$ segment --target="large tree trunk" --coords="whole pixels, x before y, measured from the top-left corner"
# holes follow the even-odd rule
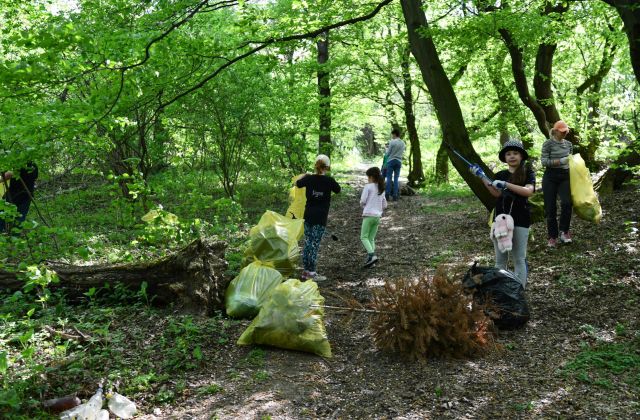
[[[552,76],[553,58],[556,48],[556,44],[541,43],[537,50],[533,85],[535,93],[535,97],[529,93],[522,48],[518,46],[509,31],[503,28],[499,31],[511,56],[513,76],[518,94],[524,105],[530,109],[541,132],[545,137],[549,137],[549,130],[560,117],[555,102],[552,86]],[[574,151],[582,154],[588,164],[584,147],[580,143],[580,137],[574,125],[566,137],[574,146]]]
[[[408,136],[410,144],[410,171],[407,177],[409,186],[413,188],[423,186],[425,182],[425,178],[422,165],[420,143],[416,126],[412,90],[412,82],[409,65],[410,51],[408,44],[402,51],[402,57],[401,62],[403,82],[403,94],[404,110]]]
[[[333,147],[331,140],[331,108],[330,73],[326,64],[329,58],[329,33],[325,32],[321,38],[317,40],[318,57],[317,55],[318,69],[317,74],[319,94],[319,141],[318,148],[319,152],[330,157]]]
[[[429,34],[429,26],[420,0],[401,0],[404,18],[406,23],[412,52],[420,68],[425,83],[430,93],[443,134],[443,141],[453,147],[467,159],[480,165],[486,173],[491,176],[492,172],[481,160],[473,148],[465,125],[460,106],[450,81],[443,68],[432,37],[421,36],[418,32],[426,29],[425,33]],[[447,147],[447,152],[454,166],[475,194],[488,210],[494,206],[495,200],[484,186],[481,180],[470,173],[467,164],[455,155],[451,149]]]
[[[512,73],[514,78],[515,86],[521,101],[532,113],[537,123],[539,129],[546,137],[548,134],[549,126],[547,125],[545,111],[530,93],[525,68],[524,57],[522,49],[518,46],[510,32],[506,29],[502,28],[499,32],[509,52],[511,59],[511,63]]]
[[[640,9],[636,0],[603,0],[608,4],[615,7],[624,24],[624,29],[628,39],[630,52],[631,62],[637,82],[640,84]],[[640,142],[636,134],[636,138],[627,147],[616,160],[613,165],[600,179],[596,187],[600,193],[607,193],[614,189],[619,188],[622,184],[633,176],[626,166],[635,166],[640,165]]]
[[[579,111],[581,115],[582,111],[582,97],[586,91],[587,99],[586,131],[587,137],[587,145],[585,149],[586,156],[584,156],[585,161],[593,162],[589,169],[593,170],[596,169],[595,160],[595,154],[600,144],[600,140],[603,134],[601,129],[600,118],[600,91],[604,79],[611,69],[616,50],[616,44],[608,37],[603,48],[603,56],[597,72],[591,75],[575,90],[578,97]]]
[[[534,76],[533,80],[534,90],[536,96],[536,100],[540,105],[544,112],[546,121],[551,124],[561,119],[557,109],[552,87],[553,74],[552,76],[554,54],[557,48],[557,44],[542,43],[538,46],[538,50],[536,56]]]
[[[444,138],[443,138],[437,152],[435,165],[434,166],[434,175],[433,179],[437,186],[449,182],[449,160],[447,152],[447,148],[444,142]],[[465,63],[454,73],[450,80],[453,88],[464,75],[467,69],[468,64]]]
[[[203,240],[196,240],[181,250],[171,255],[155,260],[141,263],[114,265],[77,266],[55,263],[50,263],[49,268],[56,272],[61,282],[49,284],[49,290],[63,289],[69,298],[81,298],[86,291],[93,287],[100,288],[108,284],[112,286],[119,282],[132,290],[140,290],[142,282],[147,282],[147,295],[156,297],[152,302],[160,305],[175,304],[177,308],[185,312],[202,314],[202,315],[224,310],[224,295],[230,280],[224,275],[227,265],[224,256],[226,246],[225,242],[211,242]],[[19,290],[24,286],[24,282],[18,279],[14,273],[0,272],[0,289]]]
[[[637,82],[640,83],[640,8],[637,0],[603,0],[608,4],[614,6],[624,23],[624,29],[629,42],[631,62]]]
[[[520,138],[526,150],[530,150],[533,145],[533,140],[525,118],[518,111],[518,105],[512,95],[512,91],[506,84],[503,79],[501,73],[507,53],[501,50],[492,57],[486,57],[485,63],[491,82],[496,92],[498,100],[500,116],[499,115],[500,139],[501,145],[509,138],[509,121],[513,122],[516,127]]]

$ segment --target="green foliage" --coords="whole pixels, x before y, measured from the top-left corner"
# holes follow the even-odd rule
[[[191,369],[195,369],[202,360],[202,351],[199,344],[204,333],[199,326],[194,323],[191,317],[187,316],[180,319],[174,320],[170,320],[165,332],[160,339],[160,344],[167,351],[164,366],[173,370]]]
[[[219,318],[195,318],[188,316],[180,316],[150,308],[146,289],[126,292],[119,286],[111,289],[100,288],[91,293],[91,301],[81,306],[70,306],[57,294],[52,295],[46,307],[22,292],[0,298],[0,415],[9,418],[40,418],[41,400],[77,392],[94,388],[97,377],[106,379],[105,387],[117,383],[119,392],[133,398],[139,393],[155,393],[157,402],[170,402],[185,391],[186,379],[193,368],[207,365],[218,345],[228,341],[227,330],[232,324]],[[212,386],[202,391],[210,394],[221,391]],[[119,297],[125,297],[125,301],[117,302]]]
[[[224,391],[224,388],[219,385],[214,383],[215,384],[212,384],[200,387],[197,391],[198,395],[211,395],[219,393]]]
[[[583,343],[580,353],[571,361],[563,367],[563,373],[571,375],[584,382],[607,388],[617,388],[622,384],[626,384],[636,390],[636,392],[640,391],[640,335],[636,333],[635,337],[617,342],[597,342],[593,344]],[[624,332],[622,328],[616,327],[617,331]]]

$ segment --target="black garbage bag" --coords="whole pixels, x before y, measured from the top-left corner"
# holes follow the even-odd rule
[[[463,280],[463,286],[467,289],[472,291],[476,302],[486,306],[487,315],[491,317],[498,328],[503,329],[514,329],[523,326],[530,318],[530,313],[523,286],[514,273],[499,268],[478,266],[476,261],[466,274]]]

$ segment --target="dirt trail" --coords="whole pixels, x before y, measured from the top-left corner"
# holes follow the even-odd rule
[[[184,400],[179,407],[161,407],[145,418],[377,418],[419,419],[428,418],[630,418],[640,416],[640,398],[624,385],[614,384],[615,391],[582,382],[559,370],[580,351],[581,342],[593,342],[595,335],[609,336],[618,324],[623,324],[631,331],[638,331],[637,308],[640,301],[639,252],[625,229],[624,220],[637,220],[638,188],[604,200],[605,218],[598,228],[574,219],[573,229],[576,243],[551,251],[546,250],[546,237],[542,223],[533,226],[529,246],[530,278],[527,292],[532,312],[532,321],[522,330],[500,333],[498,340],[504,348],[485,357],[472,360],[431,360],[425,363],[409,362],[395,355],[384,354],[374,348],[369,336],[367,316],[327,309],[326,325],[334,356],[327,360],[312,355],[265,347],[264,363],[260,367],[243,365],[251,349],[233,344],[249,322],[239,323],[236,335],[218,352],[219,357],[209,371],[194,374],[193,383],[218,383],[225,391],[206,398],[193,396]],[[365,253],[359,240],[360,216],[358,201],[364,179],[359,172],[352,174],[344,194],[332,203],[328,226],[340,239],[336,242],[325,239],[321,249],[319,271],[330,279],[319,286],[329,305],[342,305],[341,296],[365,302],[370,298],[372,289],[388,280],[432,271],[441,263],[456,266],[471,264],[475,260],[492,264],[493,250],[489,237],[485,211],[475,198],[402,197],[398,203],[391,203],[382,220],[377,240],[379,263],[369,269],[362,269]],[[593,274],[591,281],[570,282],[576,272]],[[265,373],[256,381],[256,370]]]

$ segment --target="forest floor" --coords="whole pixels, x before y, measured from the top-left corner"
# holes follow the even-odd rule
[[[533,318],[523,329],[497,333],[498,349],[473,360],[437,359],[419,363],[377,350],[371,341],[367,315],[327,309],[325,322],[334,357],[326,359],[314,355],[266,347],[237,346],[235,342],[250,321],[232,323],[227,342],[208,353],[206,365],[189,374],[183,393],[170,404],[157,404],[138,399],[144,419],[161,418],[199,419],[204,418],[389,418],[408,419],[439,418],[640,418],[640,356],[637,345],[640,328],[640,253],[637,233],[640,193],[636,185],[603,200],[604,221],[598,226],[573,218],[574,243],[548,250],[544,223],[533,225],[529,242],[530,277],[527,292]],[[443,263],[453,272],[461,273],[475,261],[491,265],[494,250],[488,237],[487,213],[475,197],[427,196],[403,196],[385,211],[377,239],[379,262],[370,269],[361,268],[365,254],[359,239],[360,219],[358,196],[366,179],[351,173],[345,189],[332,203],[328,227],[340,240],[325,239],[320,250],[319,269],[329,280],[318,285],[327,305],[344,306],[345,300],[354,299],[367,304],[374,289],[386,281],[432,273]],[[637,343],[630,352],[621,351],[630,341]],[[194,391],[208,388],[210,393]]]

